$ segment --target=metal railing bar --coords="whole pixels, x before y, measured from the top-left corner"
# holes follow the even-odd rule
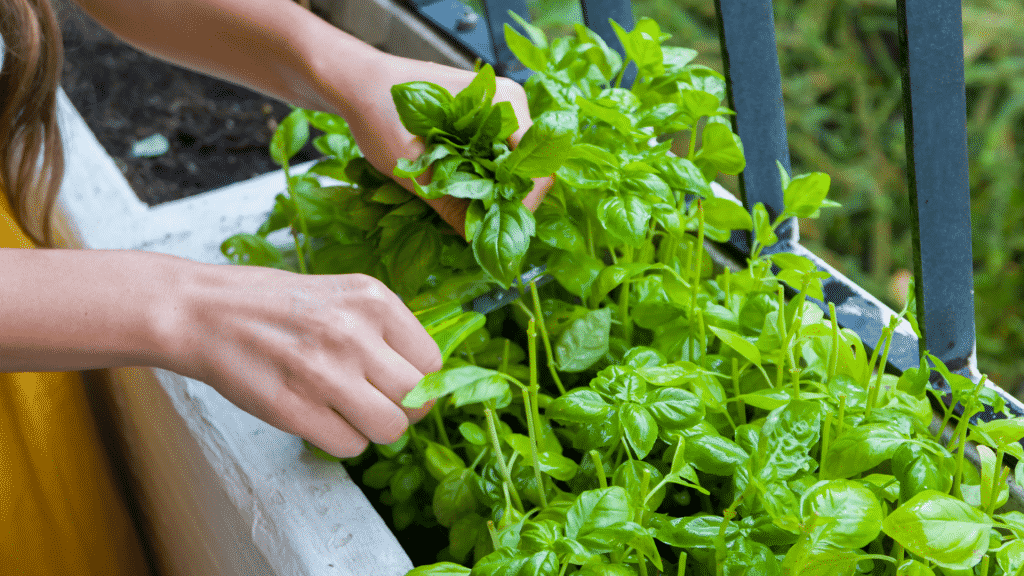
[[[585,25],[601,37],[609,47],[619,52],[624,57],[624,49],[609,21],[613,20],[621,26],[624,30],[629,31],[633,29],[635,24],[631,0],[582,0],[581,5]],[[631,88],[638,71],[635,63],[631,63],[626,69],[623,75],[621,86],[625,88]]]
[[[975,333],[969,185],[967,149],[962,17],[960,0],[898,0],[898,13],[909,188],[913,221],[912,225],[916,286],[920,325],[927,349],[948,364],[968,364],[975,356]]]
[[[733,122],[736,133],[745,144],[746,167],[739,176],[740,195],[749,212],[757,202],[763,203],[773,219],[783,210],[783,193],[776,160],[790,172],[790,160],[784,112],[781,78],[771,0],[716,0],[717,18],[730,108],[736,112]],[[778,235],[781,241],[798,241],[798,227],[795,218],[780,227]]]
[[[509,15],[509,11],[514,12],[526,21],[530,21],[530,14],[525,0],[483,0],[484,16],[486,27],[489,31],[496,61],[495,68],[496,73],[501,76],[507,76],[525,69],[514,55],[505,40],[504,27],[506,23],[511,26],[515,26],[513,18]]]

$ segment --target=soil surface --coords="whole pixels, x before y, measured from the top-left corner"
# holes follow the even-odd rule
[[[268,145],[279,120],[290,112],[288,105],[240,86],[197,73],[157,59],[135,49],[106,30],[69,0],[54,0],[64,39],[65,59],[61,85],[102,145],[112,157],[140,199],[150,206],[208,191],[278,169],[268,154]],[[136,157],[131,154],[133,143],[155,134],[161,134],[169,141],[169,150],[155,157]],[[310,144],[293,161],[301,162],[321,156]]]

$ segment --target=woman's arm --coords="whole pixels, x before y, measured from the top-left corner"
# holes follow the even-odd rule
[[[290,0],[74,0],[91,16],[127,43],[154,56],[193,70],[251,88],[266,95],[305,108],[324,109],[324,103],[316,92],[313,68],[322,50],[342,50],[352,62],[366,61],[379,51],[334,27]],[[353,75],[349,80],[355,81],[359,78]]]
[[[476,76],[470,71],[386,54],[356,39],[289,0],[76,0],[90,15],[130,44],[170,62],[245,86],[300,107],[339,114],[348,121],[356,141],[368,161],[385,174],[391,175],[398,158],[414,159],[423,152],[423,141],[404,130],[391,97],[391,85],[413,81],[429,81],[443,86],[454,94],[466,86]],[[499,78],[495,100],[511,102],[520,125],[509,141],[515,146],[532,123],[524,89],[508,78]],[[455,229],[462,234],[467,201],[448,197],[427,201]],[[538,177],[534,189],[524,202],[531,210],[537,207],[554,180]],[[400,178],[399,183],[414,192],[412,181]],[[431,180],[429,171],[419,179],[425,184]]]
[[[137,365],[164,368],[204,382],[239,407],[282,430],[298,435],[337,456],[355,456],[371,442],[390,443],[429,411],[430,404],[418,410],[403,409],[400,402],[425,374],[441,368],[441,355],[435,343],[394,293],[373,278],[356,274],[307,276],[269,268],[204,264],[172,256],[146,252],[111,250],[46,250],[0,249],[0,267],[4,272],[0,288],[0,371],[59,371]]]

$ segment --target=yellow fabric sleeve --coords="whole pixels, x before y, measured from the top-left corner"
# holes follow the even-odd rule
[[[112,466],[102,445],[84,388],[84,382],[79,372],[51,372],[47,373],[0,373],[0,576],[145,576],[151,574],[135,527],[115,483]],[[33,244],[13,216],[5,194],[0,189],[0,248],[34,248]]]

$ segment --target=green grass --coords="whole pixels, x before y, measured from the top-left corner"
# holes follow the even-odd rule
[[[888,304],[899,309],[898,278],[913,269],[900,82],[898,64],[895,1],[863,0],[804,1],[776,0],[775,19],[793,170],[797,173],[823,170],[832,177],[831,198],[844,204],[844,209],[828,211],[820,220],[800,223],[803,243]],[[964,0],[965,64],[975,275],[979,368],[1012,393],[1024,384],[1024,323],[1022,317],[1024,236],[1019,233],[1024,215],[1024,25],[1024,9],[1018,0]],[[698,49],[701,63],[722,71],[712,0],[634,0],[634,16],[655,18],[663,30],[674,35],[667,43]],[[533,21],[552,34],[567,33],[573,22],[582,22],[582,14],[575,0],[531,0],[529,4]],[[729,190],[736,190],[735,181],[722,181]]]

